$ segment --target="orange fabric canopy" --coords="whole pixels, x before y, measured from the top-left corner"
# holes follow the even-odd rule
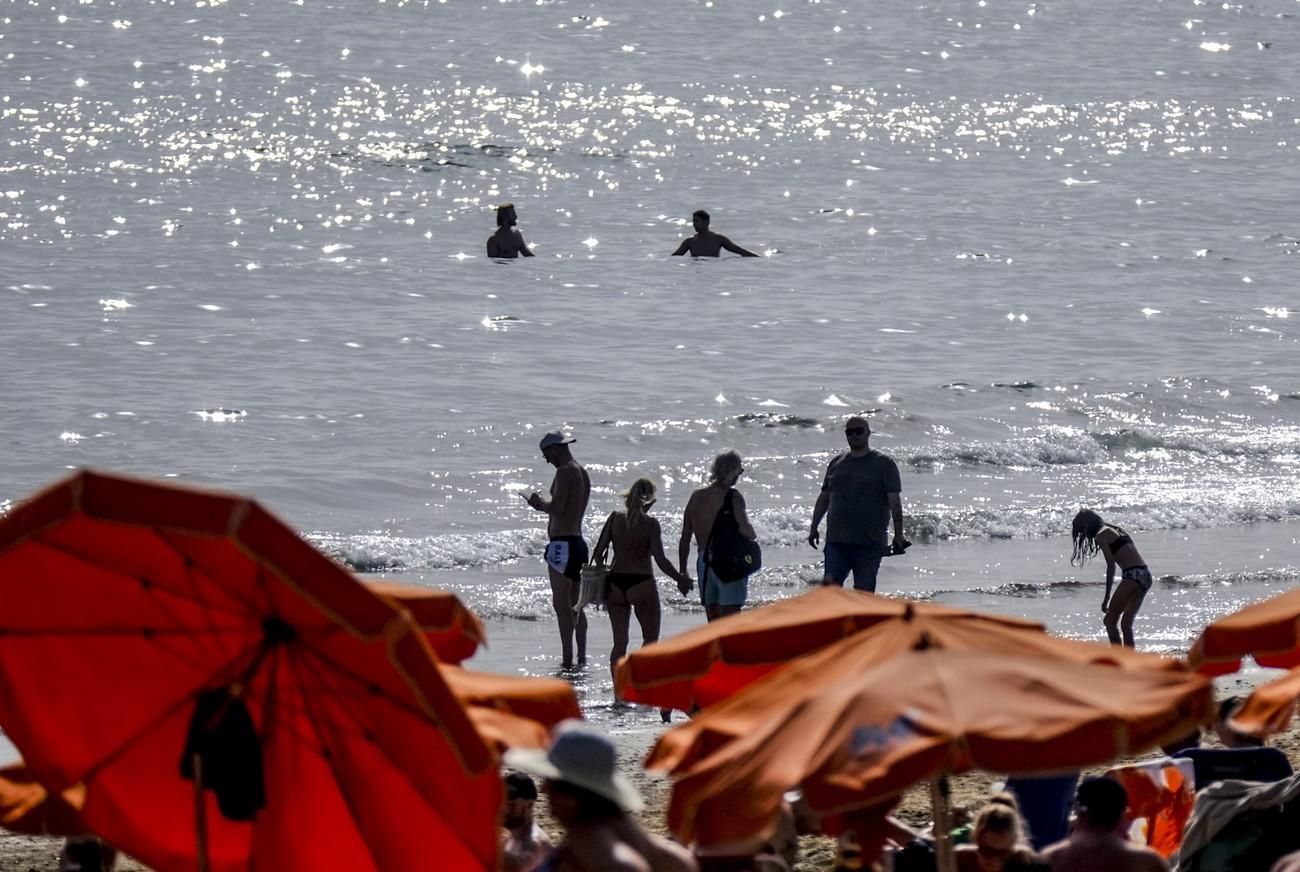
[[[551,728],[563,720],[582,717],[572,685],[567,680],[501,675],[468,670],[455,666],[444,665],[439,668],[452,693],[467,707],[468,713],[482,735],[499,749],[514,747],[544,748],[549,746]]]
[[[194,782],[180,775],[196,741],[235,759],[233,765],[206,765],[203,804],[210,868],[217,872],[250,868],[371,870],[420,867],[436,844],[440,869],[495,869],[502,789],[494,754],[452,691],[411,615],[378,595],[255,503],[237,497],[87,472],[73,476],[14,508],[0,523],[0,722],[36,779],[52,793],[83,788],[82,817],[96,834],[155,869],[194,868],[198,851]]]
[[[82,799],[80,791],[72,790],[65,796],[50,796],[42,785],[36,782],[29,771],[21,763],[0,769],[0,826],[11,831],[31,835],[64,836],[77,836],[90,832],[79,811]]]
[[[1043,630],[1042,624],[1017,618],[981,614],[930,603],[914,603],[826,585],[803,595],[732,615],[640,649],[618,661],[614,678],[617,691],[625,700],[684,710],[708,706],[733,694],[750,683],[795,658],[817,650],[890,618],[900,617],[909,609],[921,616],[987,621],[1017,628]]]
[[[1300,588],[1253,604],[1208,624],[1188,653],[1187,660],[1192,667],[1203,674],[1215,676],[1237,672],[1243,657],[1252,656],[1262,666],[1289,669],[1300,665]]]
[[[812,808],[827,815],[880,805],[921,779],[978,768],[1013,773],[1067,771],[1102,763],[1155,746],[1208,719],[1212,707],[1211,684],[1201,675],[1177,671],[1126,669],[1054,659],[933,649],[904,653],[845,677],[838,687],[827,683],[785,712],[764,720],[745,710],[748,704],[768,712],[769,682],[743,690],[724,708],[707,710],[696,719],[737,738],[676,775],[669,811],[669,827],[681,840],[707,846],[740,842],[771,830],[784,791],[799,785]],[[807,657],[773,676],[791,687],[818,682],[825,662]],[[717,722],[726,717],[743,721],[740,730]]]
[[[444,663],[457,664],[472,656],[480,645],[486,645],[486,631],[480,619],[460,601],[454,593],[444,590],[385,579],[366,582],[371,590],[403,607],[409,611],[439,660]]]
[[[1000,654],[1083,663],[1105,664],[1130,669],[1182,671],[1185,667],[1177,660],[1137,652],[1126,647],[1063,639],[1040,631],[996,622],[963,619],[909,612],[900,617],[886,619],[875,626],[796,660],[789,667],[775,670],[751,685],[742,693],[709,707],[703,714],[662,735],[647,758],[646,768],[675,772],[688,767],[773,718],[783,717],[815,696],[840,688],[868,669],[920,646],[979,654]]]
[[[1300,668],[1294,668],[1284,675],[1255,689],[1230,719],[1228,726],[1247,734],[1261,737],[1285,731],[1290,725],[1300,693]]]

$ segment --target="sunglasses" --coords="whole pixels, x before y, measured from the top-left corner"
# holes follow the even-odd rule
[[[853,427],[847,428],[844,431],[847,436],[858,436],[866,434],[867,430],[865,427]]]

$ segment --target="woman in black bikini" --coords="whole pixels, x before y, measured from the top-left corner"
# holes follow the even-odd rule
[[[625,493],[625,510],[611,513],[596,544],[593,561],[598,564],[604,564],[607,550],[612,544],[614,557],[607,576],[607,608],[613,631],[613,646],[610,656],[610,669],[627,652],[631,611],[635,613],[642,630],[644,645],[658,640],[661,614],[659,598],[653,574],[652,559],[664,573],[675,580],[684,593],[690,590],[691,580],[674,568],[665,555],[660,523],[647,513],[655,501],[655,486],[649,479],[639,478]]]
[[[1090,510],[1082,510],[1074,518],[1072,528],[1073,546],[1071,564],[1080,566],[1100,551],[1107,563],[1106,586],[1102,609],[1105,614],[1104,623],[1111,643],[1134,647],[1133,622],[1152,583],[1152,575],[1129,535],[1121,527],[1105,524],[1098,514]],[[1121,580],[1112,597],[1111,593],[1117,566],[1121,574]]]

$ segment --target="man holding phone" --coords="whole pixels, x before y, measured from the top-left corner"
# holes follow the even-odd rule
[[[563,669],[573,669],[573,645],[576,637],[578,665],[585,664],[587,625],[585,612],[574,613],[574,607],[578,603],[580,571],[588,559],[588,549],[582,533],[582,523],[589,500],[591,487],[587,471],[573,458],[569,445],[576,440],[560,431],[550,431],[539,441],[543,457],[556,468],[548,500],[535,492],[525,498],[531,507],[549,515],[547,530],[549,539],[545,555],[561,640]]]
[[[816,548],[820,540],[819,525],[829,511],[825,549],[823,585],[843,585],[852,570],[855,589],[875,593],[880,560],[884,555],[901,553],[911,544],[904,538],[900,475],[895,461],[869,447],[870,428],[865,418],[853,415],[845,423],[845,434],[849,450],[830,461],[813,513],[808,542]],[[892,516],[893,534],[892,544],[886,539],[886,530]]]

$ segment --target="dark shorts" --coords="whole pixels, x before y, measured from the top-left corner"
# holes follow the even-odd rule
[[[1144,593],[1149,591],[1152,585],[1153,579],[1148,567],[1145,565],[1138,565],[1123,569],[1121,579],[1123,581],[1132,581],[1136,583]]]
[[[842,585],[852,571],[855,589],[875,593],[878,570],[886,549],[881,545],[873,543],[865,544],[834,542],[826,542],[824,549],[824,574],[832,579],[836,584]]]
[[[581,536],[561,536],[550,539],[545,551],[545,561],[548,566],[574,581],[579,581],[581,567],[587,563],[589,555],[587,544]]]

